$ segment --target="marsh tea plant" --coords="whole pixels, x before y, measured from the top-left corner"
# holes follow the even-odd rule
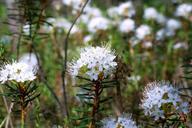
[[[80,95],[84,97],[82,98],[87,98],[91,99],[91,103],[89,103],[92,107],[92,111],[90,115],[91,121],[90,125],[89,123],[89,128],[93,128],[96,127],[96,122],[98,122],[98,117],[100,106],[100,102],[102,101],[101,96],[100,98],[102,92],[105,87],[104,83],[104,79],[110,76],[116,68],[117,64],[115,61],[116,56],[115,55],[113,51],[112,51],[107,47],[100,47],[98,46],[96,47],[89,46],[81,50],[79,59],[73,61],[70,66],[70,71],[71,75],[76,76],[83,79],[87,79],[87,80],[92,83],[88,84],[88,86],[82,85],[79,87],[86,90],[88,92]]]
[[[26,109],[29,103],[33,101],[35,98],[39,96],[39,94],[36,94],[36,92],[37,86],[32,82],[36,79],[36,75],[34,70],[33,67],[32,67],[26,63],[13,61],[12,63],[8,63],[1,67],[0,74],[0,81],[2,85],[0,86],[5,86],[9,92],[6,93],[7,95],[15,105],[19,105],[20,107],[19,112],[20,110],[21,116],[21,127],[24,128],[24,123],[27,112]]]

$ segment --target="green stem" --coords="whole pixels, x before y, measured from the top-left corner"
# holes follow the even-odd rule
[[[25,119],[25,111],[23,107],[22,106],[21,115],[21,128],[24,128],[25,122],[24,123]]]

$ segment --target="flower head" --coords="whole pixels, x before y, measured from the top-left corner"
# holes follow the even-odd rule
[[[102,13],[100,9],[95,7],[90,6],[86,6],[84,10],[84,12],[81,16],[80,18],[79,16],[78,22],[81,22],[85,24],[88,24],[91,19],[98,17],[102,17]]]
[[[145,36],[149,35],[150,33],[151,35],[151,28],[147,25],[143,25],[139,26],[136,30],[136,37],[141,40],[145,38]]]
[[[91,19],[88,25],[88,29],[89,31],[90,32],[94,33],[100,30],[107,30],[109,28],[109,24],[110,24],[109,20],[103,17],[95,17]]]
[[[165,114],[173,112],[173,113],[177,111],[178,112],[182,112],[187,113],[188,111],[187,107],[181,107],[189,104],[186,102],[184,102],[184,105],[181,98],[179,95],[178,89],[174,88],[172,85],[167,82],[162,81],[160,82],[153,82],[148,84],[143,93],[144,98],[142,100],[141,106],[144,110],[146,116],[147,115],[154,117],[156,121],[157,120],[161,118],[165,118]],[[164,110],[165,106],[167,106],[166,108],[170,110]]]
[[[166,17],[160,13],[154,8],[152,7],[148,7],[150,8],[146,8],[144,11],[144,17],[143,15],[144,19],[149,20],[153,20],[160,24],[164,24],[166,21]]]
[[[180,21],[173,19],[169,19],[166,24],[167,29],[175,31],[176,30],[180,28],[181,26],[181,25]]]
[[[31,66],[34,72],[36,73],[37,72],[39,68],[38,65],[38,61],[36,55],[33,53],[25,53],[27,54],[23,54],[19,59],[19,62],[25,63]]]
[[[192,4],[182,3],[184,4],[182,4],[177,7],[175,15],[178,16],[182,17],[187,18],[191,15],[192,15]]]
[[[127,33],[134,30],[135,28],[135,24],[134,20],[130,19],[126,19],[124,20],[120,23],[119,28],[120,32],[125,33]]]
[[[118,17],[118,7],[110,7],[112,8],[108,8],[107,13],[110,18],[114,18]]]
[[[87,1],[83,0],[62,0],[63,4],[67,6],[71,6],[72,8],[76,10],[80,10],[85,2]]]
[[[136,12],[132,2],[130,1],[122,3],[118,6],[118,12],[120,16],[129,17],[130,17],[134,16]]]
[[[125,117],[121,116],[123,117],[118,117],[118,119],[117,120],[113,118],[109,118],[105,119],[102,121],[103,125],[103,128],[137,128],[136,124],[135,123],[131,118],[132,117]]]
[[[21,62],[12,62],[11,64],[7,64],[1,68],[0,73],[0,82],[3,83],[7,82],[8,81],[13,81],[20,82],[31,81],[35,79],[36,77],[33,69],[32,66],[28,65],[27,63]]]
[[[114,60],[116,57],[114,54],[114,52],[110,51],[111,50],[107,47],[93,47],[89,46],[89,47],[84,48],[81,50],[80,57],[79,59],[71,63],[70,64],[70,71],[71,75],[76,76],[80,74],[85,75],[86,75],[92,80],[97,80],[100,78],[107,77],[115,68],[117,64]]]
[[[144,11],[144,18],[147,19],[151,19],[156,20],[156,19],[158,15],[158,13],[156,9],[152,7],[148,7],[150,8],[146,8]]]

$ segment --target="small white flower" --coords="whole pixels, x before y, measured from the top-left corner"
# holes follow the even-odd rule
[[[71,6],[73,2],[73,0],[62,0],[63,4],[69,6]]]
[[[55,18],[47,18],[46,20],[47,24],[46,22],[43,26],[43,30],[48,33],[52,32],[54,28],[53,24],[57,21],[56,20]]]
[[[165,38],[165,31],[167,31],[163,28],[159,30],[158,30],[156,34],[156,40],[161,40]]]
[[[30,26],[31,25],[27,24],[23,26],[23,30],[24,34],[28,36],[30,33]]]
[[[32,66],[29,65],[25,63],[21,62],[12,62],[11,64],[7,64],[1,68],[0,73],[0,81],[1,83],[5,83],[7,81],[13,81],[20,82],[31,81],[35,79],[36,78],[35,73]]]
[[[186,43],[184,42],[176,42],[178,43],[174,44],[173,49],[187,49],[188,47]]]
[[[134,76],[134,75],[127,78],[129,81],[140,81],[141,80],[141,76],[138,75]]]
[[[63,18],[60,18],[56,19],[50,19],[52,20],[48,19],[50,20],[49,24],[50,23],[53,25],[48,28],[51,30],[54,28],[62,29],[66,31],[68,31],[70,28],[72,23]],[[74,25],[71,31],[71,34],[74,34],[80,32],[80,29],[75,25]]]
[[[141,40],[145,38],[145,36],[149,35],[150,33],[151,35],[151,28],[147,25],[143,25],[139,26],[136,30],[136,37]]]
[[[104,128],[137,128],[136,124],[135,123],[132,119],[133,118],[129,117],[119,116],[117,120],[113,118],[107,118],[103,120],[102,119],[103,127]]]
[[[119,126],[123,127],[124,128],[137,128],[137,127],[134,121],[129,117],[119,117],[117,123],[116,124],[116,128]]]
[[[165,16],[159,13],[156,18],[156,22],[162,25],[164,25],[166,23],[167,19]]]
[[[93,36],[92,35],[89,35],[85,36],[83,40],[85,43],[90,42],[93,38]]]
[[[129,32],[134,30],[135,28],[135,24],[134,20],[130,19],[126,19],[124,20],[119,24],[119,28],[120,32],[125,33],[129,33]]]
[[[108,16],[112,18],[114,18],[118,17],[118,7],[112,7],[108,9],[107,12]]]
[[[144,41],[143,43],[143,47],[146,48],[151,48],[153,45],[151,41]]]
[[[103,17],[94,17],[96,18],[92,18],[89,23],[88,26],[89,33],[90,32],[94,33],[100,30],[107,30],[109,28],[109,24],[110,24],[109,20]]]
[[[98,80],[100,76],[101,77],[106,77],[112,73],[114,69],[115,69],[117,64],[114,60],[116,57],[112,51],[110,51],[110,49],[106,47],[90,47],[90,46],[81,50],[80,57],[77,61],[72,61],[74,62],[70,63],[70,68],[69,72],[70,72],[72,76],[76,76],[79,74],[86,75],[92,80]],[[83,73],[80,72],[83,71]]]
[[[107,118],[102,120],[103,127],[101,128],[116,128],[116,120],[113,118]]]
[[[87,0],[62,0],[62,1],[64,5],[72,7],[74,10],[80,10],[86,1]]]
[[[170,84],[166,82],[162,81],[160,82],[153,82],[148,84],[145,89],[143,93],[144,98],[142,100],[141,106],[144,110],[145,115],[148,115],[154,117],[156,121],[157,120],[161,118],[164,118],[165,112],[162,108],[162,106],[167,104],[171,104],[174,108],[173,110],[169,110],[169,112],[185,112],[186,114],[187,110],[186,107],[183,107],[183,110],[181,106],[187,106],[187,105],[182,103],[182,100],[177,89],[175,88]]]
[[[88,24],[91,19],[97,17],[102,17],[102,13],[100,9],[95,7],[87,6],[86,6],[84,10],[84,12],[81,16],[80,18],[79,16],[78,22],[81,22],[85,24]]]
[[[190,18],[188,17],[192,15],[192,4],[182,3],[184,4],[182,4],[177,7],[175,15],[178,16],[186,18]]]
[[[35,54],[33,53],[27,53],[23,55],[19,58],[19,62],[28,64],[29,65],[33,68],[34,72],[38,72],[37,71],[39,67],[38,66],[38,61]]]
[[[102,15],[102,13],[100,9],[96,7],[88,6],[86,6],[84,11],[86,15],[87,14],[90,18],[97,17],[103,16]]]
[[[150,8],[146,8],[144,11],[144,18],[148,20],[156,20],[158,16],[158,13],[156,9],[152,7],[148,7]]]
[[[185,102],[181,103],[181,104],[178,109],[178,110],[183,112],[185,114],[189,113],[189,110],[190,106],[188,102]]]
[[[131,1],[127,1],[129,2],[121,3],[118,7],[118,12],[120,16],[129,17],[130,17],[134,16],[136,12],[135,13],[135,9]]]
[[[166,28],[169,30],[173,30],[174,31],[180,28],[181,27],[181,23],[177,20],[173,19],[169,19],[166,24]]]
[[[140,40],[139,39],[135,37],[131,37],[129,41],[129,42],[131,46],[132,47],[133,47],[140,43]]]

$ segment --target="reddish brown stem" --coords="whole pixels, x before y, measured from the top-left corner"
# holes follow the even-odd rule
[[[98,119],[98,113],[99,107],[100,97],[99,97],[101,93],[102,88],[101,87],[101,82],[100,81],[96,81],[95,83],[94,81],[94,93],[93,106],[91,116],[91,120],[92,118],[90,125],[89,123],[89,128],[95,128],[96,126],[96,122]]]

